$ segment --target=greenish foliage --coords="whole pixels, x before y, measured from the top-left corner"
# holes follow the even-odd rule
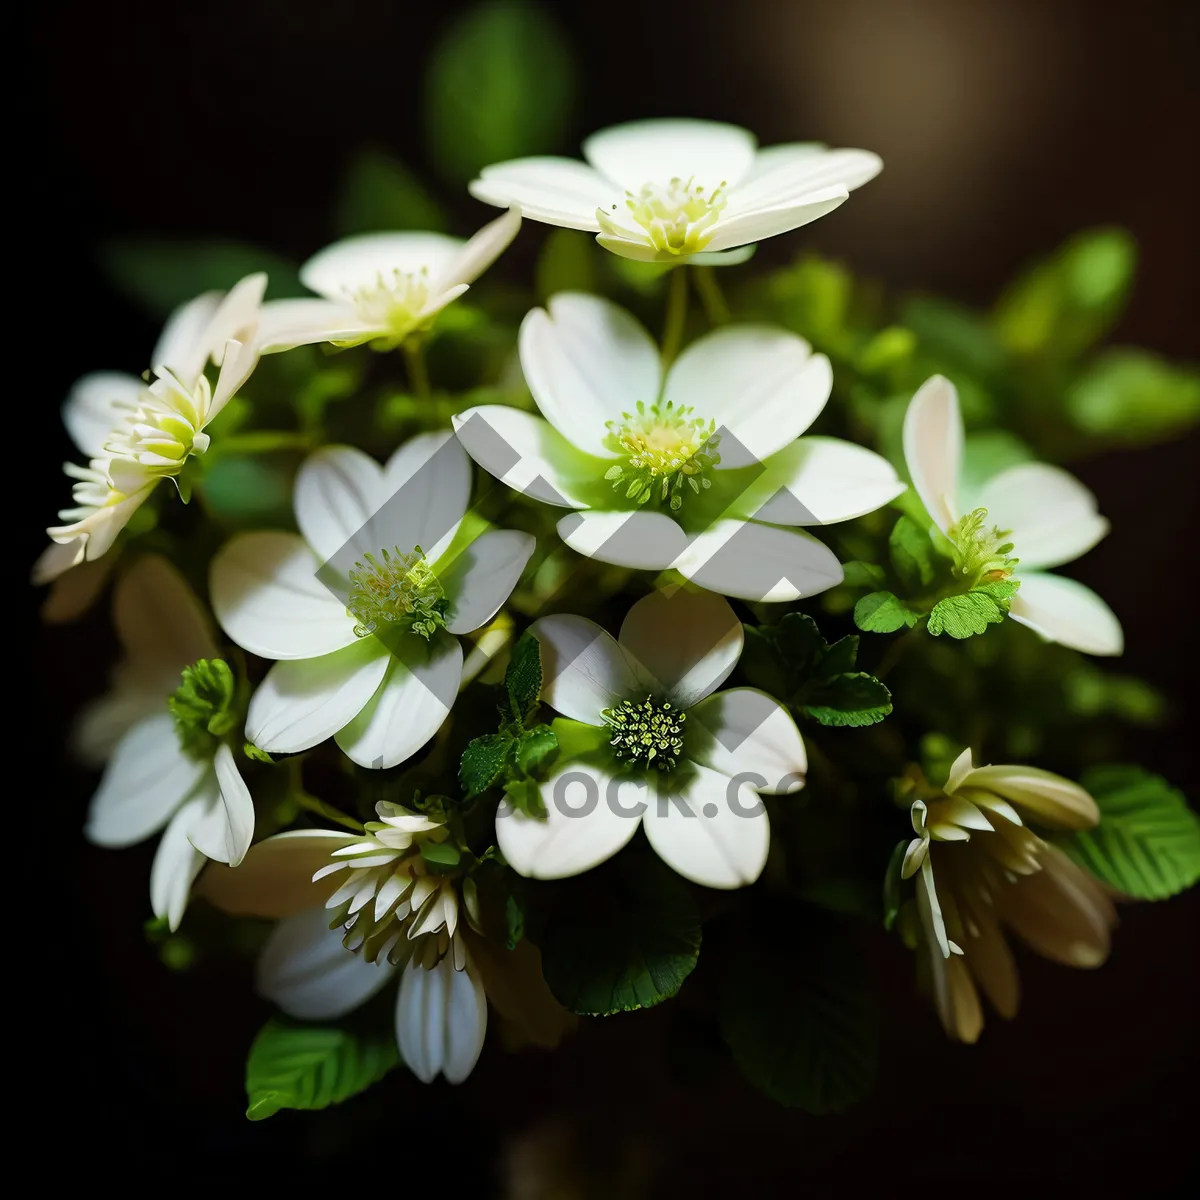
[[[1179,368],[1146,351],[1116,347],[1100,356],[1075,379],[1065,393],[1066,415],[1081,432],[1093,438],[1133,445],[1159,440],[1191,427],[1200,417],[1200,372],[1192,368]]]
[[[442,210],[421,182],[403,163],[380,151],[368,149],[361,152],[350,161],[335,207],[334,222],[339,237],[382,231],[407,230],[445,232],[446,224]]]
[[[966,593],[941,599],[931,610],[928,620],[928,631],[935,636],[945,633],[954,638],[961,639],[984,633],[989,625],[1001,623],[1007,614],[1010,603],[1019,586],[1015,581],[1003,580],[985,584]]]
[[[914,626],[920,618],[920,614],[909,607],[890,591],[875,591],[861,598],[854,606],[854,620],[857,627],[865,632],[888,633]]]

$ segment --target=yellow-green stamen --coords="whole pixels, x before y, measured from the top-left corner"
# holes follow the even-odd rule
[[[407,628],[428,640],[440,628],[444,628],[447,603],[440,581],[425,559],[423,550],[418,545],[410,554],[401,554],[398,548],[382,550],[379,557],[369,553],[348,573],[351,589],[346,611],[357,621],[353,632],[360,638],[374,634],[383,626]]]
[[[986,524],[988,513],[987,508],[978,508],[965,515],[949,530],[947,535],[954,549],[954,575],[968,581],[971,588],[1008,579],[1014,572],[1019,562],[1011,553],[1015,547],[1010,539],[1012,531],[1003,531],[994,526],[989,529]]]
[[[653,499],[660,503],[667,502],[673,511],[682,506],[685,483],[696,494],[712,485],[704,473],[721,461],[717,449],[720,439],[714,422],[694,417],[692,408],[668,403],[647,405],[639,400],[635,413],[622,413],[622,423],[609,422],[606,444],[615,452],[626,456],[626,463],[611,466],[604,476],[615,488],[641,505]]]
[[[687,715],[667,701],[659,701],[647,696],[643,701],[626,700],[602,713],[605,722],[612,730],[610,744],[617,758],[633,765],[669,770],[675,767],[683,751],[682,729]]]

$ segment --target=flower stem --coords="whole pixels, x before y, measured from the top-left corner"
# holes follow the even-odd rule
[[[710,324],[714,326],[724,325],[730,321],[731,317],[730,309],[712,267],[704,266],[692,267],[696,289]]]
[[[403,348],[410,386],[417,397],[423,400],[431,399],[432,393],[429,376],[425,360],[422,341],[414,336],[403,341]]]
[[[677,266],[670,273],[666,313],[662,343],[662,356],[664,371],[668,368],[678,354],[684,334],[688,301],[688,286],[687,271]]]

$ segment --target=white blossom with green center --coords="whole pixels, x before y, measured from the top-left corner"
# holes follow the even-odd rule
[[[616,254],[640,261],[726,263],[743,261],[758,241],[796,229],[832,211],[847,199],[850,192],[873,178],[883,166],[876,155],[863,150],[831,150],[813,143],[758,148],[752,133],[729,124],[687,119],[639,121],[608,128],[590,136],[583,144],[584,161],[546,157],[521,159],[487,166],[469,188],[477,198],[500,207],[518,206],[530,220],[596,233],[598,243]]]
[[[557,523],[560,537],[579,553],[618,565],[658,570],[673,568],[707,589],[752,600],[791,600],[822,591],[842,581],[841,565],[820,541],[796,527],[849,520],[882,506],[905,489],[891,466],[878,454],[842,440],[800,436],[819,415],[833,385],[829,361],[791,333],[760,326],[731,326],[706,335],[687,347],[664,376],[657,347],[643,327],[626,311],[597,296],[561,293],[525,318],[520,333],[521,365],[541,416],[497,404],[472,408],[454,418],[458,438],[477,462],[507,484],[539,500],[577,510]]]
[[[1049,639],[1093,655],[1121,654],[1124,636],[1118,619],[1105,602],[1090,589],[1072,579],[1046,572],[1080,557],[1104,537],[1109,528],[1091,492],[1062,468],[1033,462],[1013,466],[985,481],[974,494],[965,495],[961,483],[964,433],[956,388],[944,377],[934,376],[921,387],[909,404],[904,423],[904,453],[913,485],[935,526],[948,538],[956,569],[968,587],[990,580],[1011,578],[1021,585],[1010,602],[1009,616]]]
[[[747,687],[716,691],[736,666],[744,642],[741,624],[725,599],[704,591],[653,592],[632,606],[616,639],[590,620],[577,616],[547,616],[530,627],[541,645],[542,699],[565,718],[559,744],[584,747],[582,757],[565,751],[540,789],[545,817],[501,811],[496,823],[496,841],[510,866],[523,875],[548,880],[582,873],[620,851],[641,825],[656,853],[679,874],[706,886],[731,889],[755,882],[765,865],[769,844],[769,822],[760,794],[787,794],[803,786],[807,761],[800,734],[786,708],[764,693]]]
[[[378,350],[389,350],[429,329],[443,308],[462,295],[509,245],[520,226],[520,212],[514,208],[484,227],[468,241],[437,233],[411,232],[360,235],[336,242],[318,253],[301,267],[301,281],[320,298],[269,301],[264,307],[259,341],[263,353],[279,352],[299,345],[326,342],[342,347],[368,343]]]
[[[485,626],[507,600],[535,546],[529,534],[494,529],[472,538],[461,526],[470,500],[471,463],[451,434],[423,434],[403,444],[383,466],[353,447],[327,447],[310,457],[298,473],[293,498],[300,534],[266,532],[238,535],[214,558],[210,587],[217,618],[236,644],[275,663],[250,700],[246,736],[266,752],[296,753],[332,737],[353,761],[367,768],[393,767],[418,751],[440,728],[459,689],[463,668],[461,636]]]

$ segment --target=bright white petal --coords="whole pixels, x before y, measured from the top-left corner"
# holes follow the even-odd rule
[[[521,216],[519,208],[515,207],[482,228],[462,247],[450,265],[445,275],[434,280],[431,289],[435,293],[456,285],[471,283],[488,269],[513,240],[520,228]]]
[[[1120,655],[1124,648],[1123,630],[1117,617],[1105,602],[1093,591],[1077,581],[1061,576],[1029,572],[1020,574],[1020,589],[1011,601],[1010,614],[1017,621],[1033,629],[1044,637],[1088,654],[1101,655]]]
[[[700,418],[713,420],[724,432],[720,446],[722,470],[762,463],[802,434],[822,411],[832,388],[832,370],[825,355],[813,355],[807,341],[772,327],[734,325],[707,334],[687,348],[669,372],[663,396],[677,405],[692,406]]]
[[[272,659],[293,659],[317,657],[355,643],[354,619],[347,614],[343,600],[334,595],[317,576],[319,562],[301,537],[287,533],[263,532],[236,536],[217,554],[211,566],[210,589],[213,606],[219,622],[232,639],[248,651]]]
[[[1086,487],[1065,470],[1042,463],[1024,463],[1004,471],[984,484],[975,503],[988,509],[989,524],[1011,532],[1022,570],[1038,570],[1058,566],[1076,559],[1096,545],[1109,531],[1109,522],[1098,513],[1096,498]]]
[[[665,261],[678,262],[667,252],[660,252],[647,240],[635,240],[636,235],[631,232],[629,237],[615,235],[611,233],[600,234],[596,238],[597,243],[603,248],[623,258],[638,262],[653,262],[657,263]]]
[[[485,1041],[487,1021],[487,1001],[483,986],[469,958],[463,970],[455,970],[451,956],[447,955],[430,970],[410,962],[402,973],[396,1012],[396,1035],[402,1058],[415,1075],[427,1084],[442,1073],[450,1084],[457,1084],[466,1079],[474,1068]]]
[[[46,533],[52,540],[64,546],[61,556],[50,551],[42,555],[35,566],[34,583],[45,583],[84,559],[94,561],[107,553],[136,510],[147,500],[158,481],[157,477],[148,484],[117,502],[87,513],[70,525],[47,528]],[[73,549],[65,548],[68,542]]]
[[[914,488],[933,521],[944,531],[949,529],[959,518],[958,484],[963,454],[963,427],[957,392],[953,384],[943,376],[935,375],[924,383],[909,403],[903,424],[903,441],[906,463]]]
[[[152,371],[162,368],[170,370],[188,386],[192,385],[203,370],[212,348],[206,336],[221,305],[222,292],[211,290],[176,308],[168,318],[151,355],[150,367]]]
[[[303,1020],[320,1020],[336,1018],[353,1011],[374,995],[393,977],[394,969],[384,960],[373,963],[345,948],[341,939],[341,930],[329,930],[329,913],[322,908],[313,908],[282,920],[272,932],[261,952],[256,968],[256,985],[258,992],[291,1016]]]
[[[512,592],[536,546],[536,540],[532,535],[516,531],[499,530],[486,533],[472,541],[452,562],[439,564],[439,578],[451,606],[447,618],[447,630],[453,634],[468,634],[490,621]]]
[[[721,519],[690,539],[688,546],[672,564],[685,576],[710,591],[749,600],[781,602],[816,594],[839,584],[844,574],[836,556],[822,543],[802,531],[737,519]]]
[[[119,848],[140,842],[164,826],[172,814],[194,790],[208,771],[208,764],[189,758],[180,747],[172,716],[165,709],[165,703],[161,711],[140,721],[131,728],[118,743],[91,803],[85,833],[93,843],[111,848]]]
[[[220,371],[212,395],[212,399],[203,421],[204,425],[210,423],[222,410],[251,376],[259,361],[260,353],[256,344],[229,340],[224,345]]]
[[[408,633],[388,644],[393,651],[386,674],[374,697],[354,719],[336,734],[335,741],[350,759],[362,767],[388,769],[412,756],[435,734],[445,720],[457,694],[462,673],[463,653],[459,640],[442,632],[426,643],[419,635]]]
[[[360,342],[385,331],[382,325],[364,322],[347,302],[310,298],[271,301],[264,305],[258,329],[258,349],[264,354],[281,352],[303,345],[325,342]]]
[[[188,830],[188,837],[194,847],[208,858],[235,867],[243,860],[253,838],[255,814],[250,792],[240,774],[229,746],[224,744],[218,747],[213,760],[213,775],[201,786],[201,792],[209,801],[206,811]]]
[[[369,636],[344,649],[315,658],[279,662],[270,669],[252,696],[246,719],[246,738],[269,753],[298,753],[332,737],[345,726],[368,704],[384,679],[390,656],[381,641]]]
[[[816,220],[837,208],[849,197],[845,188],[827,188],[810,193],[801,201],[773,208],[742,211],[730,216],[724,216],[715,227],[714,235],[705,248],[707,252],[719,252],[789,232]]]
[[[703,886],[725,889],[743,887],[756,881],[765,866],[769,845],[770,827],[764,804],[750,786],[704,766],[693,763],[679,793],[667,794],[666,786],[647,809],[643,820],[647,838],[660,857],[680,875]]]
[[[735,688],[708,697],[688,713],[688,757],[725,775],[744,779],[755,791],[775,794],[789,794],[803,786],[807,768],[806,753],[800,733],[786,708],[764,692],[749,688]]]
[[[518,206],[525,218],[562,227],[597,232],[599,225],[595,216],[597,208],[606,207],[622,199],[599,173],[585,164],[574,160],[551,157],[530,157],[484,167],[480,177],[469,185],[470,194],[483,202],[503,207]]]
[[[259,272],[241,278],[221,299],[207,326],[201,334],[200,349],[219,366],[224,367],[224,358],[229,352],[229,343],[233,340],[249,349],[256,346],[256,333],[267,283],[267,273]]]
[[[357,541],[365,549],[398,546],[402,549],[420,546],[432,565],[448,547],[470,503],[471,481],[471,463],[463,448],[450,430],[419,434],[404,443],[392,454],[383,469],[383,503]]]
[[[62,418],[68,433],[75,445],[88,459],[99,455],[114,431],[137,405],[146,385],[136,377],[114,372],[96,372],[82,377],[72,386],[63,405]]]
[[[1025,765],[996,764],[973,769],[959,780],[957,786],[964,788],[982,788],[995,793],[1022,808],[1040,822],[1060,829],[1084,829],[1096,826],[1102,817],[1095,801],[1082,787],[1068,779],[1045,770]]]
[[[753,164],[756,144],[754,137],[748,131],[729,124],[692,119],[637,120],[591,134],[583,144],[583,155],[594,168],[626,190],[637,194],[646,182],[665,186],[675,177],[685,182],[691,179],[710,190],[719,186],[734,187],[749,173]]]
[[[686,711],[720,686],[735,667],[743,647],[743,626],[726,601],[718,595],[679,588],[670,593],[658,589],[634,603],[621,625],[619,643],[650,690],[668,696],[676,706]]]
[[[87,546],[87,539],[82,537],[74,537],[70,539],[52,543],[44,549],[35,562],[31,575],[32,585],[39,586],[53,582],[84,562]]]
[[[541,699],[564,716],[596,726],[603,724],[602,711],[637,693],[638,682],[633,670],[615,639],[597,624],[582,616],[559,614],[538,619],[529,628],[540,644],[542,673]]]
[[[633,411],[637,402],[653,403],[658,397],[660,378],[659,350],[645,329],[631,314],[602,297],[578,293],[560,293],[550,299],[548,310],[534,309],[524,318],[520,333],[520,357],[524,376],[542,413],[558,431],[576,447],[598,457],[613,457],[606,445],[607,422],[621,420],[622,413]]]
[[[114,623],[129,660],[140,674],[161,673],[170,690],[177,686],[182,669],[202,658],[216,657],[217,650],[207,613],[179,571],[160,555],[146,555],[137,559],[120,577],[114,589]]]
[[[629,512],[613,512],[589,510],[570,514],[558,520],[557,531],[561,539],[576,552],[605,563],[637,569],[662,570],[670,567],[687,548],[687,536],[677,522],[664,513],[644,510]]]
[[[431,280],[445,275],[466,244],[460,239],[436,233],[416,232],[397,232],[359,235],[338,241],[314,255],[301,267],[300,278],[306,287],[330,300],[338,300],[392,281],[395,273],[414,274],[426,269]]]
[[[525,877],[541,879],[558,879],[580,874],[613,856],[632,839],[650,797],[642,780],[616,777],[596,766],[575,761],[558,768],[539,788],[547,814],[545,818],[532,817],[513,811],[506,803],[498,810],[496,820],[496,841],[509,866]]]
[[[778,146],[757,155],[751,176],[731,192],[727,213],[731,214],[782,206],[817,191],[836,186],[850,191],[873,179],[882,168],[882,160],[871,152],[853,149],[824,150],[800,144],[794,147]]]
[[[150,896],[152,910],[156,917],[167,920],[169,929],[174,932],[180,924],[189,899],[192,885],[207,859],[193,847],[188,839],[188,831],[203,812],[206,802],[202,797],[188,802],[177,812],[164,832],[155,853],[150,876]]]
[[[376,461],[358,449],[348,446],[327,446],[308,457],[298,472],[294,487],[295,517],[301,533],[321,561],[328,562],[353,539],[386,497],[382,469]]]

